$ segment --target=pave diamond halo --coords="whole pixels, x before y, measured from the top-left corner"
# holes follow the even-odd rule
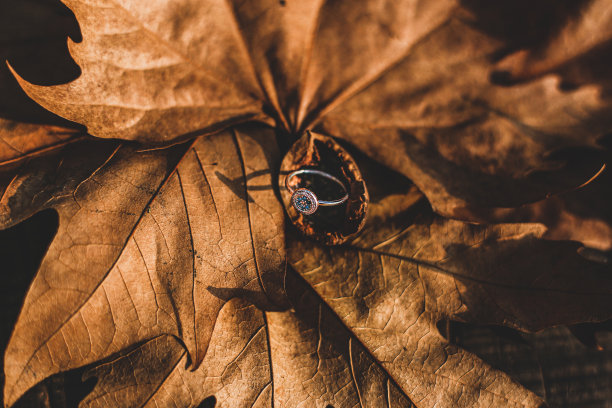
[[[314,213],[318,208],[319,204],[318,200],[315,194],[311,191],[305,188],[301,188],[293,192],[291,199],[293,206],[301,213],[305,215],[310,215]]]

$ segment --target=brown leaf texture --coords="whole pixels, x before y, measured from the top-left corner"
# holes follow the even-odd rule
[[[189,351],[193,366],[199,366],[207,350],[217,313],[227,300],[240,295],[261,306],[269,304],[268,296],[278,296],[282,289],[270,279],[270,272],[281,273],[284,260],[283,211],[270,186],[269,161],[272,148],[265,149],[254,139],[236,131],[194,141],[191,146],[141,152],[120,145],[110,151],[102,164],[63,197],[53,197],[53,207],[59,212],[60,226],[28,294],[5,357],[6,399],[9,405],[24,391],[50,374],[96,361],[140,341],[162,334],[171,334],[180,338]],[[27,190],[36,171],[29,171],[13,183],[15,189],[4,197],[10,206],[14,194],[24,195],[17,186]],[[268,187],[247,192],[246,185]]]
[[[294,132],[319,123],[322,132],[346,139],[371,155],[414,180],[440,214],[469,219],[469,208],[514,207],[580,186],[604,165],[590,160],[573,164],[550,156],[560,149],[582,147],[598,148],[597,140],[612,128],[605,111],[609,106],[595,85],[568,92],[559,90],[560,80],[554,76],[541,77],[527,84],[507,87],[492,83],[489,77],[495,69],[495,56],[504,52],[506,43],[472,27],[473,16],[451,0],[386,2],[367,1],[357,8],[350,2],[290,2],[262,1],[249,5],[213,1],[196,5],[187,0],[174,0],[146,9],[133,2],[93,4],[82,1],[66,1],[81,23],[84,43],[71,45],[71,52],[84,74],[71,84],[49,87],[36,86],[20,79],[20,83],[32,98],[59,115],[86,125],[91,135],[148,141],[164,141],[204,132],[232,122],[257,119]],[[574,24],[584,26],[597,11],[589,11]],[[373,133],[390,143],[376,143]],[[184,9],[194,16],[185,19]]]
[[[598,148],[597,140],[610,129],[610,122],[602,116],[607,106],[596,87],[584,87],[572,92],[564,92],[559,89],[560,79],[550,76],[528,83],[507,88],[490,83],[491,57],[503,45],[471,27],[460,19],[453,19],[417,45],[407,57],[376,82],[325,117],[321,125],[324,132],[346,139],[378,160],[412,179],[440,214],[455,217],[465,216],[465,208],[512,207],[545,198],[549,194],[579,186],[599,171],[604,162],[595,160],[569,165],[551,155],[557,150],[581,147]],[[377,142],[381,137],[386,143]]]
[[[80,25],[82,41],[68,40],[69,52],[82,71],[79,77],[60,84],[34,79],[17,52],[7,54],[10,68],[24,91],[47,110],[87,128],[87,134],[55,119],[38,124],[20,122],[5,99],[0,106],[0,228],[10,227],[44,209],[55,209],[60,223],[25,299],[5,355],[4,405],[11,406],[30,388],[56,373],[86,367],[86,378],[97,378],[95,389],[80,404],[84,407],[198,406],[213,397],[219,407],[432,407],[540,406],[542,399],[441,336],[436,325],[443,320],[502,325],[525,331],[560,325],[610,319],[612,285],[607,258],[579,255],[590,250],[570,238],[606,251],[611,243],[606,171],[599,172],[610,159],[602,138],[612,130],[609,98],[598,83],[565,88],[559,69],[607,43],[609,8],[604,1],[594,0],[560,22],[550,38],[539,38],[540,48],[526,48],[486,29],[496,24],[513,25],[512,21],[481,21],[478,2],[453,0],[310,0],[162,0],[151,3],[128,0],[63,0]],[[367,224],[357,238],[363,216],[336,247],[322,246],[297,234],[286,220],[277,180],[282,180],[281,161],[294,141],[307,129],[316,130],[327,141],[355,158],[355,175],[363,175],[371,200]],[[49,24],[43,30],[62,35],[61,25]],[[500,80],[499,70],[508,70],[509,81]],[[598,201],[598,206],[585,206],[584,200]]]
[[[325,247],[289,236],[289,261],[397,382],[417,406],[538,406],[543,402],[502,373],[493,369],[473,355],[451,344],[440,335],[435,324],[444,319],[503,325],[523,330],[535,330],[567,322],[609,318],[611,309],[612,282],[607,266],[588,261],[577,254],[578,244],[571,242],[553,242],[540,239],[546,228],[538,224],[505,224],[481,226],[445,219],[421,209],[424,204],[408,207],[398,206],[395,194],[377,195],[371,195],[370,217],[362,235],[349,245],[337,247]],[[380,180],[364,174],[369,185]]]
[[[245,61],[246,56],[228,6],[221,2],[197,8],[197,2],[182,1],[158,3],[160,7],[139,7],[136,2],[118,3],[114,1],[92,2],[78,0],[66,3],[78,18],[84,39],[82,44],[70,42],[69,47],[71,54],[82,68],[83,74],[72,83],[48,88],[36,86],[20,79],[20,83],[33,98],[46,108],[69,119],[86,125],[90,133],[101,137],[149,140],[166,140],[170,134],[176,137],[198,130],[208,131],[222,123],[251,117],[259,111],[259,104],[251,97],[255,90],[249,88],[252,76]],[[197,9],[198,13],[182,23],[177,19],[185,13],[193,14]],[[176,19],[164,19],[166,13],[175,14]]]
[[[30,157],[41,155],[58,148],[72,141],[79,133],[75,130],[56,126],[29,124],[10,120],[0,119],[0,143],[2,146],[0,149],[0,166],[4,167],[8,165],[23,161]]]
[[[18,77],[20,83],[29,96],[51,111],[84,125],[93,136],[154,141],[165,141],[196,132],[205,132],[226,122],[241,121],[262,115],[262,96],[273,119],[288,130],[307,126],[308,111],[320,111],[356,92],[376,77],[434,27],[442,23],[452,10],[453,0],[441,0],[426,3],[408,0],[393,4],[404,13],[391,13],[390,4],[373,1],[363,2],[369,13],[363,14],[349,2],[292,2],[283,7],[276,1],[261,1],[250,7],[238,2],[177,0],[161,2],[155,7],[145,7],[136,1],[116,2],[111,0],[100,2],[69,0],[64,3],[76,14],[83,36],[83,43],[69,43],[70,52],[84,72],[80,78],[68,84],[49,87],[36,86]],[[283,89],[286,98],[302,101],[293,122],[289,123],[283,110],[292,108],[287,100],[279,102],[277,88]],[[324,71],[310,66],[334,70],[347,76],[324,75]],[[350,52],[338,53],[339,40]],[[366,31],[371,42],[361,42]],[[347,33],[344,27],[351,27],[353,32]],[[375,57],[362,52],[376,52]]]
[[[41,210],[52,207],[54,200],[68,197],[82,180],[95,170],[116,147],[115,142],[97,142],[76,133],[72,130],[53,126],[27,124],[11,121],[3,120],[1,133],[3,142],[0,148],[0,155],[3,159],[0,163],[0,225],[5,228],[13,225]],[[71,160],[63,160],[67,156]]]
[[[87,372],[86,376],[99,378],[96,388],[83,402],[83,407],[172,406],[197,407],[201,401],[214,395],[217,407],[311,407],[324,408],[330,405],[340,407],[378,406],[409,408],[413,407],[396,385],[342,326],[336,317],[301,282],[291,280],[292,297],[296,310],[283,312],[264,312],[236,298],[225,304],[219,315],[209,350],[203,363],[196,371],[187,371],[188,360],[183,347],[170,337],[158,337]]]

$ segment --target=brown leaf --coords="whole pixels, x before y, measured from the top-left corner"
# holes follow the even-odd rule
[[[163,334],[171,334],[180,338],[188,349],[193,367],[199,366],[207,350],[217,313],[230,298],[241,296],[261,306],[270,305],[268,295],[278,300],[283,288],[275,282],[284,262],[282,209],[271,189],[270,163],[276,156],[265,136],[267,130],[261,129],[247,135],[238,131],[197,139],[191,145],[143,152],[120,145],[110,153],[103,163],[75,187],[71,194],[51,198],[60,218],[59,230],[48,251],[26,299],[6,354],[6,400],[9,405],[27,389],[50,374],[94,362],[138,342]],[[18,188],[5,198],[9,208],[13,197],[25,198],[36,169],[30,168],[30,173],[21,175],[15,183],[27,191],[21,196]],[[249,186],[269,188],[248,191]]]
[[[2,130],[3,144],[0,151],[4,159],[0,163],[0,225],[5,228],[11,226],[44,209],[52,207],[55,202],[71,196],[79,184],[92,174],[118,148],[115,142],[101,142],[85,138],[72,130],[51,126],[26,124],[10,121],[0,121],[5,126]]]
[[[84,41],[79,44],[69,41],[70,53],[84,72],[78,79],[68,84],[49,87],[36,86],[17,76],[21,85],[30,96],[46,108],[66,118],[86,125],[90,133],[99,137],[164,141],[195,132],[207,132],[219,128],[221,123],[244,120],[260,113],[260,104],[252,97],[257,95],[245,50],[229,7],[224,4],[211,4],[203,8],[182,0],[158,3],[157,7],[140,7],[132,2],[121,5],[111,0],[96,3],[80,0],[64,2],[75,14],[80,24]],[[184,20],[185,12],[191,16]]]
[[[264,121],[274,120],[284,130],[304,129],[318,122],[324,133],[347,139],[367,153],[414,180],[440,214],[468,218],[468,210],[516,206],[542,199],[547,195],[577,187],[594,175],[603,165],[592,160],[568,164],[566,159],[550,156],[558,150],[579,147],[598,148],[597,139],[612,128],[604,113],[608,106],[595,87],[584,87],[572,92],[561,92],[557,77],[545,77],[531,83],[506,88],[489,81],[497,56],[506,49],[503,41],[476,29],[474,10],[462,10],[451,0],[439,0],[423,4],[410,0],[392,6],[376,1],[366,2],[367,15],[349,2],[314,2],[309,8],[298,2],[289,5],[265,0],[247,8],[236,4],[193,7],[185,0],[172,0],[155,9],[141,10],[136,5],[96,7],[80,1],[68,2],[82,24],[84,43],[72,48],[73,55],[85,73],[71,84],[41,88],[20,82],[33,98],[60,115],[87,125],[94,136],[160,141],[208,131],[228,121],[247,120],[251,114]],[[201,82],[184,77],[185,87],[175,87],[176,75],[155,76],[165,58],[182,56],[211,64],[197,69],[220,71],[221,82]],[[190,94],[204,89],[213,105],[202,105]],[[118,95],[131,101],[128,108],[116,108]],[[209,37],[202,36],[198,27],[214,19],[204,32],[215,32]],[[253,101],[260,97],[264,100],[237,107],[231,100]],[[225,87],[222,94],[214,89],[225,80],[236,86]],[[183,109],[178,105],[180,92],[191,107]],[[180,11],[186,8],[197,14],[185,20]],[[216,45],[223,44],[226,53],[218,53]],[[173,57],[166,56],[170,42]],[[130,36],[120,35],[131,26]],[[185,51],[198,48],[194,56]],[[102,24],[109,33],[95,28]],[[145,58],[151,66],[142,67]],[[170,67],[182,67],[183,61]],[[376,143],[382,137],[387,143]]]
[[[387,74],[389,70],[400,62],[421,41],[446,22],[449,17],[456,11],[456,0],[439,0],[427,2],[411,0],[402,0],[393,2],[367,1],[358,7],[351,2],[342,1],[326,2],[319,12],[319,19],[314,31],[310,46],[307,50],[309,57],[303,71],[302,91],[299,96],[299,107],[297,117],[297,128],[302,130],[334,108]]]
[[[214,394],[219,406],[238,407],[259,406],[270,397],[270,369],[268,361],[267,336],[263,313],[235,298],[224,305],[219,314],[210,346],[210,352],[196,371],[189,371],[190,362],[185,348],[173,338],[169,336],[156,337],[140,346],[88,371],[85,376],[99,378],[96,387],[80,404],[84,407],[135,407],[168,406],[196,407],[206,398]]]
[[[567,159],[550,156],[558,150],[579,147],[598,148],[597,139],[612,127],[603,112],[607,107],[596,87],[584,87],[570,93],[559,90],[559,79],[549,76],[527,84],[508,87],[493,84],[489,78],[495,66],[495,56],[504,51],[504,42],[473,27],[474,13],[458,8],[452,0],[440,0],[423,5],[413,0],[391,6],[375,1],[367,4],[368,14],[362,14],[348,2],[314,3],[308,8],[299,3],[283,6],[269,0],[248,8],[234,4],[191,7],[186,0],[173,0],[158,9],[142,10],[135,5],[95,7],[79,1],[68,2],[82,24],[84,43],[72,48],[73,55],[85,73],[71,84],[39,88],[21,80],[22,87],[36,100],[56,113],[87,125],[94,136],[160,141],[209,131],[230,121],[247,120],[251,114],[266,122],[273,120],[285,130],[304,129],[318,121],[324,133],[347,139],[367,153],[414,180],[440,214],[469,219],[469,210],[516,206],[543,199],[549,194],[575,188],[593,176],[603,165],[592,160],[567,163]],[[171,71],[183,66],[183,55],[212,65],[190,67],[188,74],[156,76],[166,58],[178,58]],[[221,82],[199,82],[189,76],[195,68],[207,72],[212,69]],[[206,32],[215,32],[211,37],[187,34],[210,20],[215,20]],[[210,92],[206,99],[213,105],[200,104],[189,94]],[[192,19],[182,19],[182,8],[198,10]],[[236,85],[215,91],[224,80]],[[129,106],[117,100],[116,88],[123,99],[130,98]],[[175,86],[177,75],[189,86]],[[181,98],[190,103],[188,109],[179,107]],[[215,44],[223,44],[226,52],[220,55]],[[130,37],[120,34],[132,26]],[[388,141],[379,144],[373,134]],[[264,109],[254,101],[261,96]],[[102,24],[109,33],[94,28]],[[186,50],[199,49],[193,56]],[[253,101],[246,105],[232,101]]]
[[[2,167],[23,161],[27,158],[43,154],[60,147],[72,141],[78,134],[77,130],[55,126],[29,124],[0,118],[0,166]]]
[[[257,407],[274,406],[326,408],[330,405],[337,407],[364,406],[413,407],[405,396],[329,311],[300,281],[291,280],[292,298],[297,310],[282,312],[263,312],[237,299],[227,302],[220,313],[206,358],[196,371],[189,371],[187,355],[183,347],[170,337],[159,337],[90,370],[85,374],[86,378],[98,377],[97,387],[83,402],[83,407],[140,407],[176,405],[186,407],[196,407],[207,398],[214,396],[217,407]]]
[[[535,330],[563,323],[608,319],[612,308],[612,284],[609,267],[587,261],[575,252],[580,245],[570,242],[553,242],[540,239],[546,228],[537,224],[507,224],[481,226],[444,219],[426,212],[422,204],[406,210],[391,204],[393,195],[371,195],[371,218],[361,235],[348,246],[325,247],[291,236],[289,243],[289,261],[361,341],[418,406],[539,406],[543,401],[521,387],[504,374],[493,369],[473,355],[449,343],[438,331],[436,324],[445,319],[504,325],[524,330]],[[370,186],[378,179],[366,173],[365,178]]]
[[[609,209],[608,199],[612,197],[610,168],[606,167],[592,182],[579,189],[561,194],[533,203],[516,208],[499,208],[488,211],[484,210],[471,213],[472,219],[479,219],[483,222],[539,222],[545,224],[548,228],[545,235],[546,239],[579,241],[591,249],[602,251],[609,251],[612,247],[612,215]],[[607,262],[608,255],[601,254],[601,262]]]
[[[386,2],[381,0],[311,2],[262,0],[257,2],[169,0],[155,2],[64,0],[81,24],[83,43],[69,42],[70,52],[83,71],[81,77],[63,85],[41,86],[16,76],[26,93],[49,110],[85,126],[94,137],[129,140],[66,139],[57,145],[46,127],[14,157],[19,166],[6,165],[2,174],[1,226],[10,226],[46,207],[59,213],[59,228],[26,298],[5,357],[5,404],[10,405],[32,386],[55,373],[93,364],[87,375],[99,377],[97,387],[84,403],[91,406],[198,405],[213,395],[220,406],[410,406],[409,398],[421,407],[536,406],[543,401],[473,355],[449,343],[437,331],[437,321],[451,319],[505,325],[529,331],[556,324],[608,319],[611,287],[608,267],[578,255],[578,243],[544,241],[545,226],[538,224],[473,225],[432,214],[418,187],[439,214],[470,219],[502,207],[514,207],[577,187],[601,169],[599,138],[611,129],[607,102],[596,85],[563,91],[558,76],[546,76],[520,84],[503,84],[492,74],[509,43],[479,28],[478,13],[451,0]],[[333,249],[290,236],[290,260],[304,280],[286,265],[284,213],[274,187],[282,151],[299,132],[315,126],[324,134],[346,140],[364,153],[407,177],[414,183],[361,157],[358,162],[375,202],[363,234],[346,246]],[[568,159],[567,150],[581,148],[582,159]],[[317,298],[305,287],[304,279],[318,292]]]
[[[365,3],[369,13],[363,14],[349,2],[317,2],[286,7],[270,0],[249,8],[234,2],[193,3],[186,0],[171,0],[152,7],[144,7],[131,1],[121,5],[109,0],[95,5],[83,0],[66,0],[65,4],[76,14],[83,34],[83,44],[69,43],[70,53],[82,69],[82,76],[69,84],[50,87],[36,86],[15,75],[28,95],[45,107],[61,116],[86,125],[93,136],[154,141],[166,141],[179,137],[213,130],[222,124],[256,118],[263,120],[261,97],[265,98],[270,115],[287,131],[306,127],[315,119],[308,113],[326,110],[358,91],[379,76],[403,54],[453,11],[454,0],[440,0],[423,5],[417,0],[404,0],[393,5],[405,13],[390,13],[390,6],[374,1]],[[324,74],[326,70],[344,73],[345,77]],[[345,53],[338,53],[339,43],[340,39]],[[371,42],[361,42],[367,32]],[[371,56],[363,51],[377,52]]]
[[[600,170],[603,162],[590,159],[568,164],[568,160],[551,155],[558,150],[573,148],[598,148],[597,141],[611,126],[603,112],[607,106],[595,87],[584,87],[572,92],[564,92],[559,89],[559,80],[554,77],[546,77],[527,84],[505,87],[489,82],[493,55],[503,47],[502,43],[476,30],[458,18],[454,18],[427,37],[383,77],[325,117],[320,126],[325,133],[346,139],[374,158],[407,176],[422,190],[439,214],[455,217],[466,217],[465,208],[511,207],[542,199],[551,193],[563,191],[579,186]]]

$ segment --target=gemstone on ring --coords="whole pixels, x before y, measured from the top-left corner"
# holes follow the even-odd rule
[[[313,214],[317,210],[318,206],[318,200],[316,196],[313,192],[309,190],[304,188],[300,188],[295,191],[292,195],[291,201],[296,210],[303,214],[308,215]]]

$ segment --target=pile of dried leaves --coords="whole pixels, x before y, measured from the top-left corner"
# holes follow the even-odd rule
[[[54,374],[86,366],[84,377],[97,380],[80,407],[202,406],[255,407],[537,407],[544,401],[474,355],[450,343],[439,331],[439,322],[449,320],[498,325],[529,331],[562,324],[603,321],[612,317],[612,278],[607,253],[612,247],[609,173],[612,77],[607,73],[612,35],[612,3],[608,0],[558,1],[416,0],[261,0],[246,2],[226,0],[63,0],[79,22],[68,50],[77,65],[45,64],[28,57],[26,44],[43,44],[50,61],[60,57],[66,29],[74,17],[60,11],[52,1],[30,0],[4,4],[42,16],[36,26],[13,25],[5,16],[3,52],[11,67],[0,80],[0,228],[8,228],[47,208],[56,211],[59,225],[27,294],[4,356],[4,404],[11,407],[27,390]],[[339,151],[351,151],[369,192],[368,218],[360,234],[351,229],[334,247],[303,236],[288,219],[279,188],[282,158],[306,129],[328,136]],[[15,80],[34,101],[68,121],[49,115],[32,103],[18,103]],[[49,78],[68,77],[49,86]]]

